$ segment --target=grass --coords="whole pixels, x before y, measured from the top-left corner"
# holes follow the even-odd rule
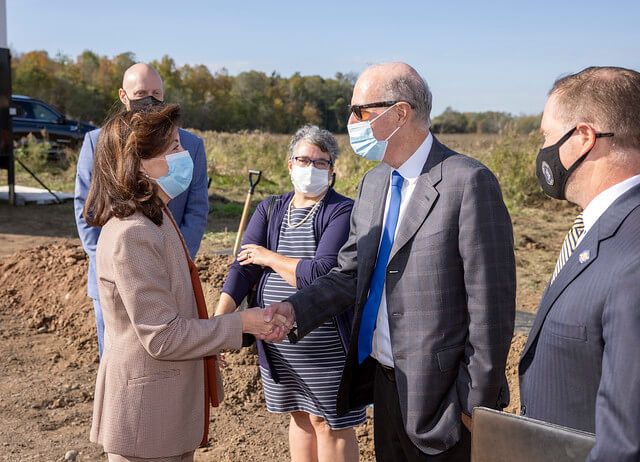
[[[241,216],[243,208],[243,204],[238,203],[234,202],[213,202],[209,212],[214,215],[212,216],[219,217],[232,218]]]
[[[262,178],[254,195],[256,202],[270,195],[281,193],[290,189],[291,185],[287,168],[287,152],[290,136],[255,132],[236,134],[194,131],[203,138],[207,154],[212,193],[223,196],[229,200],[242,201],[248,188],[248,173],[249,169],[262,171]],[[351,153],[346,135],[338,136],[339,146],[343,154],[338,160],[336,167],[337,180],[335,189],[344,194],[354,197],[360,177],[375,164],[361,159]]]
[[[15,158],[20,162],[15,162],[15,170],[16,184],[41,188],[39,183],[30,175],[20,163],[21,162],[51,189],[66,192],[73,192],[75,184],[76,165],[78,156],[78,151],[70,149],[55,153],[53,157],[51,147],[48,143],[39,142],[31,134],[14,149]],[[0,180],[0,185],[8,184],[7,176],[3,176]]]
[[[237,234],[237,231],[232,231],[228,230],[226,231],[209,231],[205,233],[202,244],[208,251],[215,252],[221,252],[233,248]]]
[[[237,218],[241,215],[243,203],[248,189],[248,169],[261,170],[263,174],[253,199],[253,206],[268,195],[281,193],[292,189],[287,168],[287,152],[290,136],[257,132],[233,133],[203,132],[193,131],[204,139],[211,185],[209,192],[211,197],[212,216],[219,218]],[[511,211],[515,212],[520,207],[537,207],[546,200],[542,194],[535,179],[534,162],[539,140],[534,137],[511,135],[442,134],[437,137],[445,144],[453,149],[479,159],[492,169],[500,181],[506,201]],[[54,163],[47,160],[48,145],[31,141],[16,149],[16,156],[35,172],[42,181],[53,189],[73,193],[75,179],[75,165],[78,155],[77,151],[67,150],[62,160]],[[336,164],[336,191],[351,197],[356,195],[359,182],[365,172],[376,165],[353,154],[346,135],[338,135],[338,141],[341,154]],[[16,179],[19,184],[38,187],[38,183],[20,166],[16,164]],[[1,178],[0,185],[6,184],[6,180]]]
[[[538,134],[530,136],[506,136],[499,139],[487,159],[487,164],[499,180],[506,204],[512,212],[523,206],[539,206],[547,200],[537,182],[535,167],[535,160],[538,148],[543,143]]]
[[[281,193],[291,188],[287,167],[287,150],[290,136],[255,132],[236,134],[194,131],[203,138],[207,155],[212,192],[231,200],[242,201],[248,187],[248,169],[260,170],[264,173],[262,179],[256,190],[255,199],[257,201],[269,195]],[[335,187],[337,191],[351,197],[355,196],[359,182],[366,171],[375,166],[374,162],[364,160],[353,154],[346,135],[337,135],[341,154],[336,164],[336,180]],[[446,144],[453,149],[483,160],[487,158],[499,141],[498,135],[488,135],[446,134],[438,137]]]

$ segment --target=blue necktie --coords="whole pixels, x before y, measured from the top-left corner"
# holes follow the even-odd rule
[[[361,321],[358,340],[358,360],[360,364],[372,353],[372,343],[373,335],[376,325],[377,316],[381,301],[385,280],[386,269],[394,240],[400,208],[402,189],[404,178],[395,170],[392,175],[392,186],[389,206],[374,270],[371,281],[368,297],[365,304]]]

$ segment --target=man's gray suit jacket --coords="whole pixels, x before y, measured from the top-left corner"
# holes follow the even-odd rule
[[[386,272],[386,297],[391,341],[399,398],[406,431],[413,443],[426,454],[437,454],[455,445],[460,435],[460,412],[470,414],[474,406],[505,407],[509,398],[505,367],[514,325],[516,284],[512,226],[497,180],[489,170],[478,161],[452,151],[435,139],[433,145],[396,234]],[[370,357],[360,366],[357,360],[357,341],[361,317],[378,251],[391,167],[381,163],[364,175],[352,213],[349,239],[339,253],[338,268],[288,299],[294,306],[297,319],[297,333],[300,338],[338,313],[354,305],[356,309],[352,336],[337,402],[339,413],[372,402],[374,360]]]

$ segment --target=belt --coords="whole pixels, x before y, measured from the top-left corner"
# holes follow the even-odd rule
[[[389,367],[382,364],[378,362],[378,366],[382,372],[383,374],[389,381],[394,382],[396,381],[394,368]]]

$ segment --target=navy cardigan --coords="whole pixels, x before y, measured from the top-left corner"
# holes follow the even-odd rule
[[[314,218],[314,232],[317,244],[316,253],[314,259],[301,259],[296,268],[297,289],[301,289],[311,284],[315,279],[326,274],[337,265],[337,256],[340,249],[347,240],[350,226],[350,216],[354,201],[329,189],[319,206]],[[255,244],[273,251],[277,250],[281,226],[294,193],[290,192],[274,197],[271,208],[271,217],[267,220],[268,209],[272,198],[267,198],[258,205],[248,224],[241,244]],[[240,265],[236,259],[232,265],[222,290],[234,299],[238,306],[257,283],[257,303],[263,307],[262,292],[267,277],[273,270],[267,267],[263,268],[258,265]],[[345,352],[348,348],[353,318],[353,308],[334,318]],[[261,341],[257,341],[260,364],[269,370],[273,379],[277,382],[278,378]]]

